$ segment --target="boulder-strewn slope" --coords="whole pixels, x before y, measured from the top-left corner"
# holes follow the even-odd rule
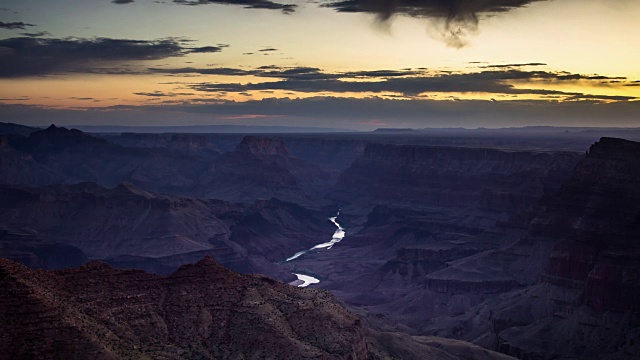
[[[462,343],[440,346],[437,339],[423,339],[419,342],[407,336],[379,333],[366,329],[358,317],[350,313],[330,294],[320,290],[296,288],[264,277],[241,275],[223,267],[210,258],[206,258],[193,265],[186,265],[168,277],[150,275],[138,270],[116,270],[104,263],[92,262],[78,269],[55,271],[34,271],[6,259],[0,259],[0,359],[28,358],[35,359],[74,358],[85,359],[244,359],[262,358],[275,359],[367,359],[386,358],[419,359],[458,359],[457,354],[477,354],[473,358],[499,359],[507,357]]]

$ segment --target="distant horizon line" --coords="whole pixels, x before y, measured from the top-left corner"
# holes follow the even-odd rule
[[[136,133],[140,133],[147,130],[157,130],[153,132],[172,130],[186,130],[205,129],[207,128],[225,130],[230,133],[235,132],[229,130],[246,130],[260,132],[260,130],[267,132],[280,132],[303,133],[307,132],[320,133],[363,133],[386,132],[419,132],[431,130],[446,131],[489,131],[512,130],[579,130],[583,131],[594,130],[640,130],[640,126],[630,127],[617,126],[613,127],[601,126],[565,126],[543,125],[532,125],[505,127],[488,127],[484,126],[476,127],[427,127],[421,128],[399,127],[381,127],[371,130],[360,130],[349,128],[277,125],[249,125],[213,124],[209,125],[203,124],[181,125],[98,125],[73,125],[69,124],[59,125],[54,124],[37,126],[27,125],[11,122],[0,122],[0,124],[15,125],[29,127],[39,129],[45,129],[52,125],[60,127],[77,129],[86,132],[92,132],[96,133],[107,132],[117,132],[122,133],[127,132]]]

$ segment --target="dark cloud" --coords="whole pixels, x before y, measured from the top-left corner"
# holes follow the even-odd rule
[[[27,96],[20,96],[16,97],[12,97],[0,98],[0,101],[26,101],[31,100],[31,98]]]
[[[171,38],[147,41],[141,40],[98,38],[91,39],[79,38],[56,38],[46,39],[30,37],[21,37],[0,40],[0,77],[17,77],[81,71],[87,72],[100,71],[91,68],[106,64],[121,64],[130,61],[156,60],[180,56],[193,52],[203,52],[202,48],[193,48],[188,40]]]
[[[257,9],[279,10],[286,14],[293,13],[298,5],[292,4],[283,4],[265,0],[174,0],[173,2],[178,4],[195,6],[196,5],[218,4],[243,6],[244,8]]]
[[[541,89],[531,89],[516,87],[510,83],[516,81],[525,83],[534,82],[599,81],[603,79],[625,80],[625,77],[609,77],[598,75],[587,75],[541,71],[524,71],[515,69],[503,70],[491,70],[469,73],[449,73],[431,74],[414,70],[394,71],[386,70],[339,73],[326,73],[317,68],[307,67],[277,69],[267,67],[262,69],[250,70],[224,69],[184,69],[180,71],[194,71],[235,75],[252,75],[262,77],[276,78],[280,80],[258,83],[200,83],[189,85],[194,90],[208,92],[237,92],[275,90],[314,93],[330,92],[335,93],[381,93],[388,92],[401,94],[407,97],[414,97],[423,93],[488,93],[518,95],[550,95],[569,100],[589,99],[602,100],[629,100],[635,98],[626,96],[618,97],[605,96]],[[162,70],[173,74],[177,69]],[[365,78],[369,81],[352,81]]]
[[[264,48],[257,51],[261,52],[271,52],[278,51],[278,49],[269,47],[268,48]]]
[[[576,94],[572,94],[569,98],[568,96],[567,100],[601,100],[622,101],[628,101],[637,99],[636,97],[626,96],[606,95],[602,95],[582,94],[578,93]]]
[[[133,93],[134,95],[150,97],[174,97],[182,95],[193,95],[193,93],[175,93],[171,92],[167,93],[159,91],[155,91],[153,92],[135,92]]]
[[[253,71],[234,68],[195,68],[187,67],[185,68],[171,69],[149,68],[148,71],[152,73],[160,73],[180,75],[181,74],[190,74],[213,75],[241,76],[249,75],[253,75],[256,73]]]
[[[599,75],[587,75],[562,72],[538,71],[526,71],[516,68],[526,64],[512,64],[504,68],[466,73],[443,72],[435,73],[422,69],[353,71],[349,72],[326,72],[314,67],[301,67],[283,68],[273,65],[263,66],[253,69],[221,68],[183,68],[171,69],[147,68],[148,73],[160,73],[176,75],[197,75],[254,76],[278,80],[256,83],[197,83],[188,85],[194,90],[205,92],[224,93],[232,92],[243,93],[250,91],[276,91],[314,93],[394,93],[407,97],[415,97],[424,93],[490,93],[502,95],[533,95],[548,96],[560,100],[582,100],[586,99],[620,101],[631,100],[636,98],[625,96],[605,96],[545,89],[526,89],[526,83],[549,84],[574,81],[591,81],[595,85],[612,82],[624,86],[635,86],[635,82],[627,81],[626,77],[611,77]],[[512,83],[519,83],[518,88]],[[364,79],[368,81],[356,81]]]
[[[0,28],[9,29],[17,29],[26,30],[27,27],[32,27],[36,25],[22,22],[0,22]]]
[[[266,69],[256,73],[256,76],[295,80],[293,79],[304,81],[316,81],[338,79],[342,75],[338,73],[326,73],[321,71],[321,69],[312,67],[296,67],[292,68]]]
[[[551,92],[544,90],[532,90],[516,89],[512,85],[504,84],[491,79],[474,78],[470,76],[455,79],[450,77],[434,78],[423,77],[415,78],[385,79],[387,80],[359,82],[330,79],[319,79],[313,80],[294,78],[271,82],[242,84],[232,83],[221,84],[215,83],[203,83],[191,85],[194,90],[212,92],[222,91],[233,92],[244,92],[254,90],[285,90],[310,93],[329,92],[334,93],[391,92],[398,93],[408,96],[415,96],[425,92],[479,92],[521,94],[527,93],[548,94],[555,94],[559,92]]]
[[[256,9],[279,10],[286,14],[293,13],[298,6],[294,4],[285,4],[277,3],[267,0],[173,0],[173,3],[184,5],[193,6],[213,4],[232,5],[241,6],[250,9]],[[130,4],[135,2],[135,0],[112,0],[112,3],[117,4]]]
[[[383,78],[390,77],[401,77],[413,75],[418,75],[424,72],[419,71],[408,69],[404,70],[377,70],[369,71],[349,72],[344,75],[351,77],[385,77]]]
[[[418,17],[423,16],[448,18],[452,19],[461,18],[467,18],[471,17],[476,18],[478,14],[489,13],[496,13],[505,12],[528,5],[536,1],[545,1],[543,0],[347,0],[334,2],[323,5],[341,12],[367,12],[377,14],[382,20],[386,20],[395,14],[401,14]]]
[[[424,17],[432,20],[431,25],[434,25],[435,34],[452,47],[460,48],[467,44],[466,37],[478,31],[479,16],[505,12],[528,5],[534,2],[547,0],[346,0],[326,3],[323,6],[335,9],[340,12],[362,12],[376,14],[379,21],[388,21],[393,15],[398,14],[414,17]]]
[[[20,33],[20,35],[28,37],[37,37],[48,36],[52,35],[48,32],[46,31],[40,31],[42,32],[26,33]]]
[[[133,93],[134,95],[152,97],[170,97],[175,95],[165,93],[158,91],[154,91],[156,92],[135,92]]]
[[[191,53],[211,53],[218,52],[222,51],[222,47],[216,46],[206,46],[204,47],[197,47],[188,51]]]
[[[533,63],[525,63],[505,64],[498,64],[482,66],[479,68],[510,68],[516,67],[537,66],[545,66],[548,64],[536,62],[531,62]],[[479,62],[469,62],[472,63],[481,63]]]

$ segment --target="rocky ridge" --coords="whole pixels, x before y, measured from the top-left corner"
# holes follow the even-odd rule
[[[285,359],[460,359],[459,354],[475,354],[474,358],[503,359],[507,357],[462,343],[445,342],[441,347],[437,338],[414,339],[405,335],[381,333],[365,328],[361,320],[349,312],[328,292],[312,289],[302,289],[279,283],[265,277],[241,275],[227,269],[208,257],[192,265],[185,265],[168,277],[150,275],[138,270],[116,270],[104,263],[92,262],[77,269],[54,271],[34,271],[8,260],[0,259],[0,322],[2,359],[22,358],[45,359],[77,357],[99,359],[146,359],[153,358],[176,359],[253,358],[259,357]]]

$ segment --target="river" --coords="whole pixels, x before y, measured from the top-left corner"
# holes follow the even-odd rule
[[[292,261],[309,252],[315,250],[324,249],[328,250],[332,248],[335,244],[339,242],[344,238],[345,234],[345,230],[337,221],[340,212],[339,210],[335,216],[328,219],[337,227],[330,241],[316,245],[309,249],[295,253],[294,255],[286,259],[286,262]],[[295,285],[299,287],[304,287],[321,282],[318,279],[308,275],[294,273],[298,279],[290,284]]]

